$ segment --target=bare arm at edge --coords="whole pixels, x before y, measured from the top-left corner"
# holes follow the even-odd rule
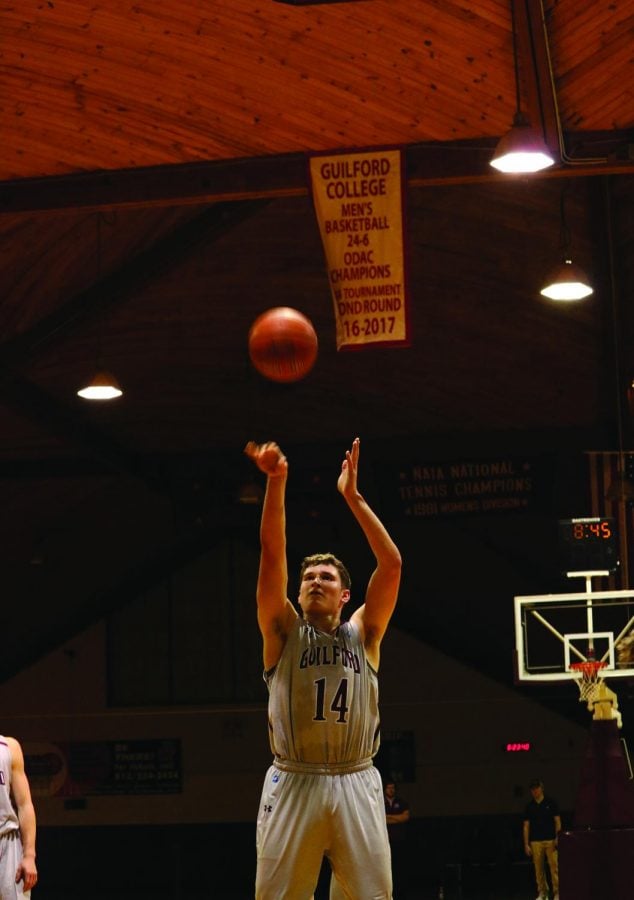
[[[36,818],[29,785],[25,771],[23,754],[20,744],[13,738],[7,738],[11,756],[11,790],[16,806],[20,830],[23,852],[22,859],[16,872],[16,883],[23,879],[25,891],[30,890],[37,883],[36,852]]]

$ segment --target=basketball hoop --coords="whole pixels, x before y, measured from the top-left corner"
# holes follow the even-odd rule
[[[599,684],[603,680],[600,674],[601,670],[607,667],[607,662],[602,660],[589,659],[578,662],[574,662],[570,664],[571,671],[575,674],[579,689],[580,695],[580,701],[588,702],[592,700]]]

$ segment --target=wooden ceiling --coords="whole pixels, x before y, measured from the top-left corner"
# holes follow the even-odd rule
[[[184,7],[173,0],[154,6],[116,0],[107,3],[58,0],[16,4],[3,12],[2,177],[8,179],[267,156],[348,147],[496,139],[508,129],[516,103],[511,10],[509,0],[485,0],[477,3],[413,2],[406,0],[360,0],[353,7],[342,3],[294,7],[272,0],[235,0],[231,3],[193,0]],[[628,0],[543,4],[530,0],[518,0],[515,11],[522,100],[535,115],[557,116],[565,133],[612,131],[632,128],[632,4]],[[566,151],[575,156],[574,139]]]
[[[0,529],[5,585],[17,610],[32,609],[41,623],[36,632],[15,615],[16,644],[1,669],[7,675],[139,589],[139,570],[200,552],[218,523],[213,506],[233,493],[248,473],[240,454],[245,440],[273,438],[300,449],[310,467],[360,433],[375,464],[406,451],[463,452],[499,435],[522,434],[535,445],[565,431],[567,445],[583,451],[588,440],[611,447],[630,430],[625,401],[634,324],[629,306],[634,280],[634,0],[515,0],[520,108],[542,132],[559,162],[546,175],[516,178],[498,175],[488,163],[497,141],[510,127],[517,106],[512,17],[509,0],[374,0],[297,4],[275,0],[168,0],[152,5],[126,0],[25,0],[3,8],[0,53],[0,495],[5,513]],[[378,146],[404,147],[412,339],[409,349],[337,353],[328,281],[307,179],[306,153]],[[319,360],[309,378],[288,387],[265,382],[249,365],[245,338],[256,314],[275,305],[296,306],[312,318],[320,338]],[[590,273],[596,293],[583,303],[555,306],[538,295],[543,276],[560,258],[560,203],[563,191],[574,260]],[[74,394],[99,360],[115,372],[125,390],[123,399],[93,408]],[[188,550],[174,530],[173,506],[194,490],[203,492],[186,531]],[[193,524],[201,517],[213,529],[200,539]],[[55,610],[36,598],[56,598]]]

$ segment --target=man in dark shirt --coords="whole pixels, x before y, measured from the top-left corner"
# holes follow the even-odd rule
[[[558,805],[555,799],[544,794],[543,782],[534,779],[529,786],[532,797],[525,810],[523,825],[524,848],[527,855],[533,859],[538,890],[537,900],[548,900],[548,886],[544,862],[547,858],[551,878],[554,900],[559,900],[559,889],[557,847],[558,835],[561,828],[561,822]]]
[[[410,817],[409,805],[404,799],[397,795],[395,781],[387,779],[384,783],[384,797],[387,827],[391,851],[393,880],[393,894],[394,900],[406,897],[408,874],[407,847],[407,824]]]

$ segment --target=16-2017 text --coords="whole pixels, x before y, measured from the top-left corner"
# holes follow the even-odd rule
[[[394,316],[387,317],[368,317],[361,320],[355,319],[351,321],[345,320],[342,322],[346,338],[363,336],[368,337],[383,334],[392,334],[396,320]]]

